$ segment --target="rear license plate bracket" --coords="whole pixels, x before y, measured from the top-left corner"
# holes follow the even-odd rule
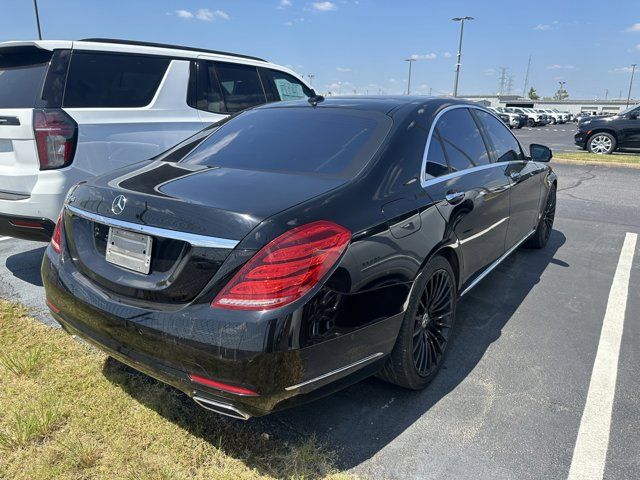
[[[109,231],[105,257],[106,261],[123,268],[144,274],[149,274],[151,265],[151,255],[153,240],[151,236],[114,227],[110,227]]]

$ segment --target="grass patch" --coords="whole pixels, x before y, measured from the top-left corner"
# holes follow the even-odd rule
[[[0,352],[5,352],[0,361],[0,467],[0,478],[24,479],[77,478],[184,479],[344,479],[353,477],[337,471],[334,467],[336,456],[311,435],[296,441],[287,441],[265,431],[260,422],[241,422],[216,415],[199,407],[178,391],[131,370],[90,348],[75,342],[62,331],[48,327],[28,317],[24,308],[0,300]]]
[[[609,155],[599,155],[584,151],[585,152],[562,152],[554,153],[553,159],[582,162],[610,163],[615,164],[625,164],[640,165],[640,155],[625,153],[616,153]]]

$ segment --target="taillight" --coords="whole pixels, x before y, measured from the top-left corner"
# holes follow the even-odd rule
[[[51,239],[50,243],[53,249],[57,254],[61,253],[61,246],[62,228],[63,216],[61,212],[56,223]]]
[[[256,396],[259,394],[257,392],[241,387],[231,385],[221,382],[202,377],[194,374],[189,374],[190,381],[197,383],[224,391],[235,394],[249,396]]]
[[[73,160],[77,139],[77,123],[62,110],[58,109],[35,109],[33,116],[33,126],[41,170],[61,168],[69,165]]]
[[[266,310],[280,307],[297,300],[313,288],[334,266],[346,248],[351,238],[351,233],[343,227],[327,221],[318,221],[292,229],[276,238],[264,247],[246,263],[216,297],[212,303],[212,307],[240,310]]]

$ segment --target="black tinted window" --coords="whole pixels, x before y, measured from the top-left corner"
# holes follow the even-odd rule
[[[252,170],[319,174],[346,177],[352,176],[364,166],[379,147],[391,127],[391,119],[384,115],[351,110],[310,108],[277,108],[250,110],[224,124],[185,158],[184,163]]]
[[[37,97],[40,95],[44,76],[52,53],[48,51],[25,49],[1,49],[0,54],[0,108],[33,108]]]
[[[437,127],[433,133],[427,155],[425,170],[427,177],[437,177],[449,173],[449,168],[447,163]]]
[[[94,53],[73,53],[71,60],[64,99],[64,107],[103,107],[107,108],[140,107],[148,105],[153,98],[163,77],[169,63],[169,59],[152,56]]]
[[[490,163],[488,153],[482,137],[478,128],[468,109],[464,108],[456,108],[443,114],[437,125],[438,130],[452,171],[458,171],[473,167]]]
[[[219,81],[227,112],[231,113],[236,112],[258,105],[266,103],[266,98],[256,67],[236,64],[216,63],[217,76]]]
[[[515,138],[504,124],[488,113],[480,110],[475,110],[478,116],[488,134],[491,141],[495,149],[498,162],[503,162],[517,160],[522,158],[520,146]]]
[[[198,66],[197,89],[197,95],[196,108],[213,113],[226,113],[226,108],[216,73],[214,63],[209,61],[201,61]]]

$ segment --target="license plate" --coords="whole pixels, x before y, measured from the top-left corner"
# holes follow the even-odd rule
[[[145,274],[149,274],[151,260],[152,238],[151,236],[120,229],[110,226],[109,231],[105,258],[107,262],[111,263],[130,270]]]

